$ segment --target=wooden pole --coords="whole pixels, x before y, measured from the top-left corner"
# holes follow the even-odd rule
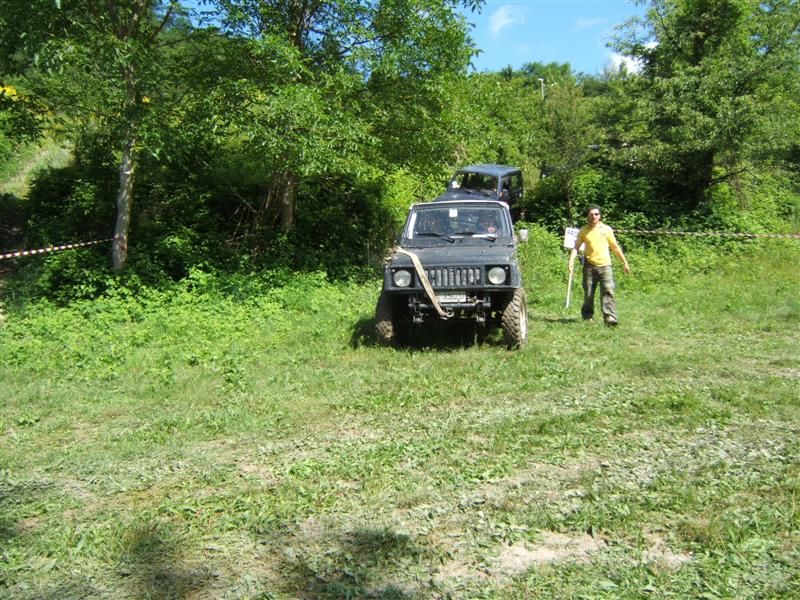
[[[569,275],[567,290],[567,294],[566,299],[565,308],[569,308],[570,304],[572,284],[573,280],[573,272],[570,272]]]

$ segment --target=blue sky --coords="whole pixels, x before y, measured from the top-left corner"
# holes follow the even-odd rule
[[[516,69],[529,62],[569,62],[574,71],[596,75],[615,60],[619,60],[606,45],[613,35],[615,26],[634,16],[642,16],[647,8],[628,0],[488,0],[480,13],[465,12],[466,19],[475,25],[471,32],[471,37],[483,52],[473,59],[473,64],[478,71],[497,71],[509,65]]]

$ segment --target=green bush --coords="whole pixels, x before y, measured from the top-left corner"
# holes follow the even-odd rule
[[[779,173],[762,173],[757,177],[745,175],[734,182],[726,182],[713,188],[710,193],[708,227],[722,231],[734,231],[758,233],[783,231],[789,224],[796,231],[800,222],[800,195],[793,180]]]
[[[86,169],[78,164],[58,169],[48,169],[40,172],[31,184],[27,205],[26,243],[35,246],[46,244],[68,243],[112,237],[115,214],[113,199],[114,182],[113,173],[95,169]]]
[[[525,212],[525,218],[529,221],[543,225],[552,231],[556,231],[569,224],[566,206],[566,198],[563,191],[564,187],[563,182],[555,177],[546,177],[539,180],[533,189],[526,191],[525,196],[520,203],[520,208]]]
[[[649,228],[663,223],[663,210],[658,207],[657,196],[653,187],[645,178],[622,178],[613,172],[595,167],[587,166],[576,173],[571,185],[571,199],[573,210],[573,224],[569,220],[566,195],[567,183],[561,174],[541,179],[533,190],[527,193],[522,205],[528,219],[546,226],[551,231],[562,231],[565,226],[575,225],[579,226],[584,223],[586,210],[591,206],[600,206],[605,217],[613,221],[614,227],[637,228]]]
[[[296,193],[296,226],[290,233],[279,230],[275,198],[281,190],[271,179],[275,165],[239,164],[233,156],[220,157],[200,143],[190,149],[177,145],[165,149],[160,159],[142,154],[136,181],[127,268],[122,276],[109,272],[108,245],[52,256],[26,259],[9,287],[17,299],[47,297],[59,303],[101,296],[118,289],[169,288],[186,279],[198,287],[200,274],[217,281],[223,272],[240,281],[256,268],[271,272],[321,272],[336,280],[374,274],[413,202],[430,199],[444,190],[444,181],[400,167],[375,168],[363,165],[352,172],[300,177]],[[796,231],[800,222],[800,195],[792,177],[777,172],[746,175],[715,187],[693,214],[682,214],[634,164],[626,171],[592,163],[575,172],[569,186],[575,226],[585,222],[585,208],[596,204],[603,208],[605,221],[617,229],[668,229],[742,231]],[[37,172],[26,201],[4,202],[0,210],[23,211],[25,247],[109,238],[113,231],[118,174],[111,138],[88,133],[75,144],[76,164]],[[533,241],[524,250],[538,266],[531,278],[563,278],[566,252],[559,246],[564,227],[572,224],[567,216],[566,180],[559,174],[540,179],[521,202]],[[620,235],[621,242],[642,252],[644,272],[663,277],[666,269],[656,257],[668,256],[679,267],[702,272],[711,268],[706,249],[723,253],[739,252],[747,243],[740,240],[710,239],[698,242]]]
[[[393,224],[399,227],[405,220],[410,206],[416,202],[420,191],[425,185],[417,178],[405,169],[401,169],[392,173],[386,174],[382,179],[381,202],[391,215]]]
[[[364,180],[351,176],[339,175],[311,179],[303,184],[297,198],[297,215],[295,228],[288,234],[272,233],[271,240],[272,258],[279,257],[287,266],[304,271],[324,271],[335,277],[346,277],[360,271],[373,269],[380,263],[385,251],[405,216],[402,206],[402,191],[412,184],[401,177],[386,184],[378,178]],[[279,266],[276,260],[268,260],[269,266]]]

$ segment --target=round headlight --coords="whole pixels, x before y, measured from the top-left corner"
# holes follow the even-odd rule
[[[399,270],[394,272],[393,278],[394,284],[398,287],[408,287],[411,283],[412,278],[410,272],[406,270]]]
[[[488,279],[491,284],[498,285],[504,283],[506,279],[506,272],[504,268],[500,267],[494,267],[489,270],[488,275]]]

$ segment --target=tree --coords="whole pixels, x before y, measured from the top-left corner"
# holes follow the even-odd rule
[[[576,176],[594,152],[600,140],[601,134],[593,124],[590,104],[583,96],[580,86],[575,83],[551,86],[545,99],[542,123],[542,134],[539,146],[540,169],[543,175],[557,180],[563,192],[568,221],[574,224],[576,216],[573,204],[573,188]]]
[[[517,130],[529,139],[526,149],[528,159],[548,181],[540,185],[539,200],[551,206],[557,200],[561,217],[565,212],[569,223],[575,221],[574,186],[577,176],[588,161],[596,156],[602,141],[602,133],[596,126],[592,100],[584,96],[586,76],[575,74],[568,63],[550,63],[532,62],[524,65],[519,71],[507,70],[500,73],[500,77],[509,83],[516,82],[520,89],[514,95],[519,101],[512,105],[512,112],[525,115],[525,127]],[[540,214],[544,208],[540,201],[537,210]],[[547,212],[551,213],[554,207],[547,206]]]
[[[533,85],[538,86],[538,81],[541,80],[547,85],[570,85],[575,83],[577,79],[569,63],[559,63],[553,62],[546,64],[536,61],[535,62],[527,63],[520,68],[520,74],[528,80]]]
[[[454,84],[452,90],[452,98],[443,116],[442,137],[450,150],[444,159],[448,166],[448,175],[452,173],[453,168],[473,162],[503,163],[522,167],[529,176],[536,167],[536,156],[541,136],[542,106],[538,87],[530,87],[523,76],[498,73],[474,73]]]
[[[217,16],[226,34],[241,40],[249,58],[258,56],[263,52],[289,57],[290,72],[276,77],[273,69],[254,69],[249,76],[252,120],[238,120],[235,126],[251,151],[265,143],[271,147],[272,164],[279,169],[272,178],[279,189],[280,225],[290,231],[295,219],[296,190],[302,177],[318,174],[347,159],[352,169],[364,168],[366,163],[412,161],[430,153],[418,151],[430,137],[418,135],[443,108],[440,81],[452,73],[465,72],[473,51],[467,37],[467,26],[454,9],[460,5],[479,7],[481,0],[379,0],[343,0],[336,2],[313,0],[217,0]]]
[[[798,122],[796,110],[786,99],[797,96],[800,71],[800,4],[789,0],[653,0],[644,20],[631,22],[615,44],[616,50],[635,59],[642,65],[641,74],[627,78],[625,91],[632,109],[627,118],[629,138],[641,167],[660,179],[674,209],[686,213],[700,206],[710,188],[719,183],[736,177],[752,160],[767,160],[792,139],[780,141],[775,128],[775,114],[790,123]]]
[[[297,196],[304,180],[324,181],[328,173],[374,178],[376,173],[409,169],[433,172],[451,155],[452,147],[442,142],[440,117],[448,111],[454,82],[464,76],[474,50],[467,35],[468,26],[456,7],[478,8],[482,0],[340,0],[221,0],[205,2],[210,22],[204,27],[188,25],[177,1],[53,0],[9,1],[0,8],[0,47],[8,51],[0,59],[0,70],[25,75],[26,88],[43,101],[54,123],[76,142],[77,160],[94,160],[105,167],[107,160],[90,158],[79,150],[102,145],[118,169],[117,212],[112,262],[116,270],[125,264],[137,173],[144,164],[157,173],[156,161],[179,161],[214,172],[259,190],[257,198],[237,195],[250,218],[253,232],[273,227],[272,215],[286,232],[295,226]],[[152,216],[155,210],[136,213]],[[26,32],[23,38],[10,32]]]
[[[154,114],[160,108],[152,102],[163,88],[162,83],[170,74],[164,67],[159,53],[165,30],[181,8],[175,0],[163,4],[160,0],[129,0],[123,3],[112,0],[34,0],[36,7],[32,10],[29,2],[9,0],[2,12],[8,21],[12,21],[28,35],[20,37],[5,65],[26,72],[32,88],[75,135],[97,128],[117,143],[118,187],[116,195],[116,219],[111,264],[116,271],[122,269],[127,259],[131,211],[134,198],[134,185],[139,153],[147,136],[143,130],[148,121],[159,120]],[[3,45],[11,51],[9,38],[3,36]]]
[[[36,99],[28,96],[10,85],[0,85],[0,165],[11,154],[14,147],[20,142],[37,139],[40,134],[44,108]]]

